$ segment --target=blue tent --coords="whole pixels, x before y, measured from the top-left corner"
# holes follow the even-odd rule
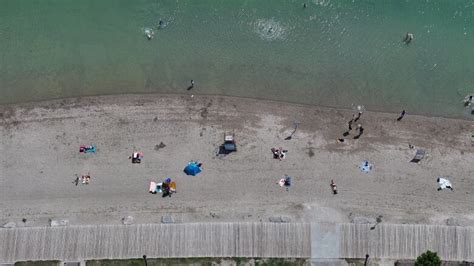
[[[195,162],[189,162],[184,171],[187,175],[191,175],[194,176],[201,172],[201,170],[197,163]]]

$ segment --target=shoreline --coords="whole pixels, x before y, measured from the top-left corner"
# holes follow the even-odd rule
[[[344,131],[353,111],[347,110],[235,97],[167,95],[146,95],[96,96],[1,106],[0,126],[2,151],[9,155],[3,158],[1,164],[1,223],[13,221],[21,225],[21,218],[27,219],[25,226],[46,225],[49,219],[67,219],[73,224],[119,224],[121,218],[131,214],[138,223],[158,223],[162,215],[172,215],[177,222],[236,221],[267,221],[273,217],[283,217],[295,222],[338,222],[373,223],[381,215],[383,222],[396,223],[474,225],[474,210],[470,203],[474,198],[469,189],[474,183],[469,171],[474,154],[467,135],[473,130],[469,120],[411,115],[396,123],[396,114],[365,111],[360,121],[366,130],[359,140],[350,139],[343,145],[335,141]],[[169,199],[149,194],[147,188],[149,180],[159,180],[169,175],[178,182],[178,193]],[[215,148],[221,144],[224,132],[234,130],[239,151],[222,158],[214,156]],[[185,176],[181,169],[192,159],[204,161],[204,172],[196,177]],[[408,143],[427,149],[430,155],[420,165],[407,163],[415,153],[408,148]],[[455,188],[455,192],[435,191],[437,175],[450,175]],[[274,183],[286,173],[294,177],[294,186],[287,193]],[[74,176],[91,171],[92,181],[88,186],[74,186],[71,182]],[[289,150],[288,158],[282,161],[272,159],[270,148],[281,146]],[[143,165],[133,165],[126,159],[135,148],[145,153]],[[98,144],[98,152],[91,156],[78,153],[79,144]],[[365,158],[375,164],[375,170],[367,175],[356,168]],[[301,123],[292,141],[283,140],[292,132],[295,119]],[[341,193],[332,196],[329,184],[334,179]],[[164,142],[165,148],[155,148]]]
[[[346,107],[340,107],[327,105],[313,104],[289,101],[263,98],[256,97],[234,96],[214,94],[171,93],[153,92],[149,93],[145,92],[139,92],[135,93],[108,94],[89,95],[53,98],[44,100],[36,100],[21,102],[0,104],[0,107],[24,107],[30,105],[40,105],[50,103],[52,102],[65,101],[65,102],[84,99],[119,97],[148,97],[146,96],[155,97],[189,97],[193,95],[197,97],[208,97],[212,98],[214,97],[231,98],[247,100],[253,100],[265,102],[269,102],[306,107],[310,107],[339,110],[344,111],[354,111],[354,108]],[[410,115],[435,118],[437,117],[442,118],[459,120],[474,121],[474,115],[460,114],[456,116],[448,116],[425,113],[418,113],[406,112]],[[381,113],[386,114],[399,114],[399,112],[392,112],[375,109],[367,109],[363,112]],[[362,102],[360,105],[364,106]],[[354,104],[352,105],[356,106],[358,105]]]

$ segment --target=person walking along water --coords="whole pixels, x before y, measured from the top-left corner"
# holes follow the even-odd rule
[[[402,112],[401,111],[399,118],[398,116],[397,121],[401,121],[406,113],[405,109],[404,111],[403,109]]]
[[[191,80],[190,82],[190,86],[186,89],[189,90],[190,90],[194,88],[194,84],[195,84],[194,80]]]
[[[352,131],[352,124],[354,121],[354,116],[353,114],[352,118],[348,123],[349,132],[351,129]]]

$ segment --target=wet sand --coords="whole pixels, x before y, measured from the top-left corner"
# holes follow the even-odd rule
[[[0,223],[16,222],[18,226],[45,226],[49,219],[68,219],[71,224],[118,224],[123,216],[132,215],[137,223],[160,223],[162,215],[171,215],[176,222],[219,221],[267,221],[274,216],[295,222],[374,222],[376,217],[382,216],[382,222],[466,225],[474,225],[474,196],[471,191],[474,186],[474,149],[469,139],[473,121],[411,115],[409,111],[402,121],[396,121],[399,114],[364,112],[359,122],[364,128],[364,133],[359,140],[352,139],[354,131],[342,145],[336,141],[346,129],[353,111],[229,97],[157,95],[125,95],[76,98],[35,103],[0,106],[1,163],[0,168]],[[168,176],[177,181],[177,192],[169,199],[148,193],[149,180],[161,181]],[[216,156],[216,149],[222,143],[225,131],[235,133],[239,151],[225,156]],[[189,160],[203,161],[203,172],[196,176],[185,176],[183,169]],[[409,143],[428,151],[428,156],[420,164],[408,163],[416,152],[408,147]],[[437,176],[449,176],[455,191],[437,191]],[[272,159],[271,147],[282,147],[289,151],[284,161]],[[293,176],[293,185],[287,192],[275,183],[286,174]],[[74,185],[75,176],[89,173],[93,176],[89,185]],[[132,164],[128,158],[134,150],[144,152],[142,164]],[[96,144],[96,154],[78,153],[80,144]],[[374,169],[368,174],[357,169],[364,159],[374,164]],[[330,185],[331,178],[337,183],[339,194],[333,196]],[[294,120],[300,123],[291,140],[284,140],[292,133]]]

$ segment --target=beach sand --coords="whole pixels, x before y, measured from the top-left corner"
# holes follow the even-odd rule
[[[0,106],[1,163],[0,168],[0,223],[16,222],[18,226],[45,226],[49,219],[68,219],[71,224],[119,224],[123,216],[133,216],[135,223],[159,223],[163,215],[171,215],[176,222],[219,221],[266,221],[277,216],[295,222],[346,222],[369,223],[381,215],[382,222],[399,223],[474,225],[474,166],[474,155],[469,136],[474,129],[471,121],[411,115],[409,110],[402,122],[395,121],[399,114],[364,112],[359,122],[366,129],[359,140],[349,138],[342,144],[336,141],[346,129],[353,111],[239,98],[211,96],[141,95],[123,95],[64,99],[45,102]],[[148,194],[149,180],[162,182],[167,175],[177,182],[177,193],[170,198]],[[216,156],[216,149],[223,142],[224,132],[235,132],[239,151],[225,156]],[[203,172],[196,176],[186,176],[182,171],[190,159],[203,161]],[[426,149],[429,155],[419,164],[409,162],[415,153],[407,144]],[[437,176],[448,176],[455,190],[437,191]],[[294,178],[292,187],[287,192],[276,184],[286,173]],[[282,147],[289,151],[285,160],[274,160],[270,149],[274,147]],[[73,179],[89,172],[92,178],[89,185],[74,185]],[[142,164],[132,164],[128,158],[134,150],[144,152]],[[96,144],[96,154],[78,153],[80,144]],[[364,159],[373,163],[374,169],[369,173],[362,173],[358,167]],[[337,183],[339,194],[333,196],[330,185],[331,178]],[[284,140],[292,133],[294,120],[300,123],[291,140]]]

